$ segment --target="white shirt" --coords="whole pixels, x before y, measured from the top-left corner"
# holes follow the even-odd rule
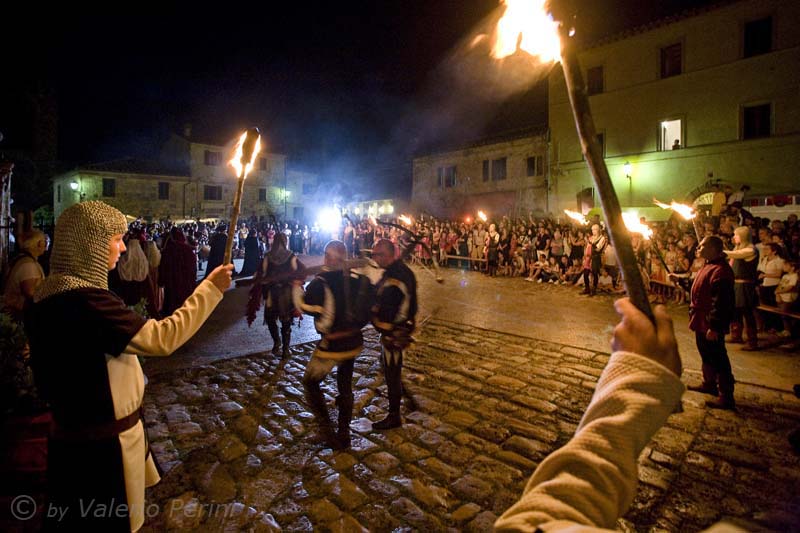
[[[25,296],[22,292],[21,285],[23,281],[33,279],[44,280],[44,273],[38,262],[29,257],[20,259],[9,273],[4,294],[4,305],[9,308],[19,311],[23,310],[25,302]]]
[[[781,290],[790,289],[797,286],[798,280],[798,272],[793,272],[791,273],[785,273],[780,280],[778,287]],[[776,293],[776,298],[778,302],[783,302],[790,303],[795,301],[798,296],[798,292],[787,292],[785,293]]]
[[[777,286],[779,284],[783,270],[783,260],[776,256],[772,259],[766,260],[758,266],[758,270],[765,273],[768,276],[777,276],[775,277],[764,277],[762,285],[765,287]]]

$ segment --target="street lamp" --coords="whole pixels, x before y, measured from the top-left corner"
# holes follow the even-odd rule
[[[632,166],[630,162],[626,161],[623,165],[623,169],[625,176],[629,182],[629,205],[633,206],[632,205],[633,201],[632,196],[632,175],[631,177],[632,170]]]
[[[69,184],[71,190],[76,191],[78,190],[79,185],[77,181],[71,181]]]

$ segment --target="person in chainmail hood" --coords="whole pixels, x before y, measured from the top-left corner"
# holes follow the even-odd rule
[[[232,265],[220,266],[199,286],[180,309],[164,320],[146,320],[125,306],[124,302],[108,289],[107,276],[125,250],[123,235],[127,230],[125,217],[120,211],[100,201],[90,201],[73,205],[62,213],[56,224],[50,274],[37,289],[26,324],[34,373],[38,388],[50,405],[55,422],[48,444],[48,510],[45,527],[80,530],[91,529],[136,531],[143,525],[145,516],[144,499],[145,487],[157,483],[160,477],[148,445],[141,414],[144,378],[137,356],[162,356],[170,354],[193,336],[223,297],[223,292],[230,286]]]
[[[276,233],[270,250],[263,259],[257,278],[278,278],[278,280],[264,284],[262,291],[265,303],[264,310],[264,322],[267,326],[273,342],[272,353],[276,355],[282,353],[283,358],[288,356],[291,338],[291,327],[295,312],[295,306],[292,299],[292,286],[291,273],[304,269],[302,265],[296,257],[286,246],[287,238],[283,233]],[[279,319],[281,323],[280,336],[278,325]]]

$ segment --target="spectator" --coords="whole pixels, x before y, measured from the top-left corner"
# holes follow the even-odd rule
[[[22,322],[25,311],[32,302],[34,292],[44,278],[44,272],[38,261],[39,257],[43,255],[47,246],[45,234],[38,230],[31,230],[22,234],[17,242],[20,251],[10,260],[9,269],[4,282],[3,311],[9,313],[17,322]]]
[[[164,289],[164,301],[162,309],[163,316],[169,316],[177,309],[181,307],[185,301],[193,292],[196,286],[197,273],[195,269],[196,261],[194,250],[187,244],[185,235],[181,229],[174,227],[170,230],[170,237],[163,251],[159,268],[159,283]]]

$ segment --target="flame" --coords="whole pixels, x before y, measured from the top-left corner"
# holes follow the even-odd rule
[[[235,147],[233,157],[228,163],[235,169],[237,176],[242,175],[242,165],[241,161],[243,154],[243,147],[247,134],[246,130],[239,138]],[[261,137],[259,136],[256,142],[250,163],[249,161],[246,166],[244,174],[245,179],[252,169],[256,158],[261,148]]]
[[[686,220],[690,220],[696,217],[696,213],[692,207],[688,205],[678,203],[674,201],[668,205],[658,201],[657,199],[654,199],[654,204],[664,209],[671,209],[675,211],[682,217]]]
[[[402,223],[406,225],[410,225],[412,224],[412,220],[410,216],[403,214],[398,217],[398,218],[401,222]]]
[[[478,213],[478,217],[481,221],[486,222],[488,218],[486,214],[486,213],[481,210],[479,210]]]
[[[622,213],[622,218],[627,229],[632,233],[636,233],[641,234],[643,238],[648,239],[652,236],[653,230],[646,225],[639,222],[638,215],[630,212]]]
[[[492,55],[498,59],[513,55],[518,48],[546,62],[558,61],[560,57],[560,40],[558,32],[558,25],[547,12],[545,5],[547,0],[501,0],[506,6],[506,10],[497,25]]]
[[[583,225],[588,224],[588,220],[580,213],[566,209],[565,208],[564,212],[567,216],[579,223]]]

